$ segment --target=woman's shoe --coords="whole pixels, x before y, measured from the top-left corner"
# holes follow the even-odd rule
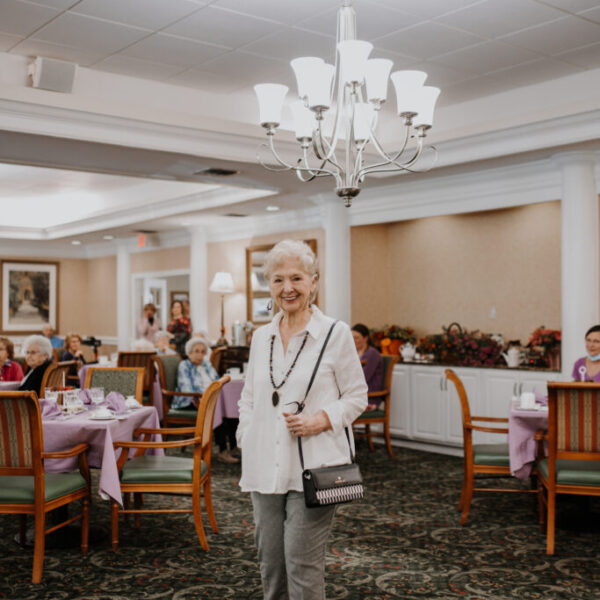
[[[224,450],[218,453],[216,458],[221,462],[233,464],[234,463],[238,463],[241,461],[240,460],[232,456],[228,450]]]

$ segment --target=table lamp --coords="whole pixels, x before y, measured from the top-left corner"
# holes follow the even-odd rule
[[[209,291],[219,293],[221,294],[221,336],[217,342],[217,346],[227,345],[227,341],[225,337],[224,312],[224,294],[234,292],[234,287],[232,275],[228,272],[216,272],[209,287]]]

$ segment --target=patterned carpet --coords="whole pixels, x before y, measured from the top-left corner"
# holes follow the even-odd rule
[[[556,556],[545,555],[545,536],[540,534],[530,496],[518,494],[481,494],[475,498],[467,524],[461,528],[456,509],[462,477],[461,461],[456,458],[398,448],[393,462],[381,447],[373,453],[360,446],[358,456],[367,488],[366,500],[338,509],[326,561],[328,599],[382,600],[395,598],[448,599],[596,599],[600,597],[600,503],[562,498],[559,508]],[[18,519],[0,514],[0,599],[102,600],[137,600],[258,599],[262,597],[253,541],[253,524],[249,496],[238,491],[239,466],[214,464],[213,493],[220,534],[214,535],[205,521],[210,549],[206,554],[200,548],[189,515],[158,515],[145,517],[138,532],[130,522],[121,524],[121,545],[117,555],[110,550],[108,503],[94,499],[89,556],[83,560],[78,547],[79,528],[49,536],[42,584],[31,585],[32,549],[23,549],[14,541]]]

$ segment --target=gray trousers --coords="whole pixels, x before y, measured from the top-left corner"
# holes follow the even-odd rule
[[[263,494],[256,492],[251,492],[256,528],[255,535],[265,600],[325,600],[324,582],[325,550],[336,506],[317,508],[306,508],[303,493],[291,491],[285,494]]]

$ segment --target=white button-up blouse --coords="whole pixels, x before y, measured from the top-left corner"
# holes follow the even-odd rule
[[[258,329],[253,335],[245,383],[239,403],[240,418],[237,433],[238,446],[242,449],[242,474],[240,485],[242,491],[255,491],[266,494],[302,491],[301,468],[296,440],[287,429],[282,412],[295,412],[297,405],[289,403],[302,401],[319,354],[333,320],[325,316],[318,308],[312,307],[313,314],[305,330],[293,336],[284,355],[279,326],[282,313],[277,314],[272,322]],[[324,409],[333,428],[316,435],[301,437],[305,468],[350,463],[350,452],[344,428],[349,426],[352,443],[351,423],[365,410],[367,403],[367,387],[349,326],[339,321],[334,328],[306,402],[303,414],[314,415]],[[305,346],[285,384],[278,390],[280,398],[278,406],[272,404],[273,387],[269,375],[270,339],[275,335],[273,350],[273,375],[276,386],[282,381],[298,352],[307,330],[308,334]]]

